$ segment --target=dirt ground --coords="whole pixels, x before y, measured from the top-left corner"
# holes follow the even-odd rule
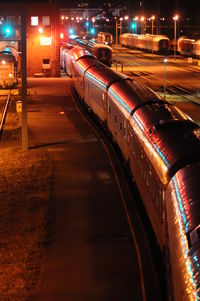
[[[45,244],[48,239],[48,225],[51,220],[51,193],[53,170],[52,158],[44,149],[21,151],[21,130],[17,113],[15,111],[15,101],[18,99],[13,99],[9,108],[9,112],[6,119],[0,149],[0,301],[21,300],[19,301],[29,300],[31,294],[37,282],[40,272],[40,260],[45,248]]]

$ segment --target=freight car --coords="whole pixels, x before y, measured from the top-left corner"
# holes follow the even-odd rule
[[[170,49],[170,41],[168,37],[163,35],[149,35],[151,34],[142,35],[126,33],[120,35],[119,40],[121,45],[124,46],[128,47],[145,51],[157,53],[164,54],[168,53]]]
[[[6,47],[0,51],[0,86],[3,88],[10,88],[14,86],[18,83],[18,77],[19,61],[19,57],[18,53],[14,48],[10,47]]]
[[[89,109],[90,108],[103,124],[119,147],[131,171],[139,190],[158,242],[165,258],[169,292],[168,299],[178,301],[195,301],[200,300],[200,212],[199,208],[200,190],[199,180],[200,176],[200,127],[176,107],[159,97],[148,88],[133,81],[120,74],[113,71],[101,63],[83,49],[76,47],[68,51],[68,65],[76,93]]]

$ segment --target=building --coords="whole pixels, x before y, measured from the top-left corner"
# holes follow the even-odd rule
[[[2,24],[0,24],[0,48],[6,45],[11,45],[20,52],[21,50],[21,17],[23,13],[26,17],[26,25],[27,47],[27,76],[32,76],[40,74],[47,76],[60,76],[60,45],[59,22],[59,9],[55,3],[23,3],[19,4],[13,3],[0,3],[0,19]],[[8,25],[11,30],[9,32]],[[5,31],[4,28],[8,28]]]

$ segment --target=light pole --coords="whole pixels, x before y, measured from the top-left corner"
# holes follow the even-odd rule
[[[179,17],[180,16],[176,15],[173,17],[174,21],[174,58],[176,61],[176,22],[178,21]]]
[[[168,61],[167,57],[166,59],[165,57],[163,61],[164,63],[164,100],[166,96],[166,65]]]
[[[117,16],[115,17],[116,21],[116,47],[118,44],[118,20]]]
[[[140,21],[141,19],[141,34],[144,34],[144,22],[145,18],[143,17],[141,17]]]
[[[95,18],[90,19],[92,20],[93,26],[93,31],[92,29],[93,35],[93,40],[94,42],[94,37],[95,29],[94,28]]]
[[[154,32],[154,22],[155,18],[154,14],[151,18],[152,22],[152,36]]]
[[[137,34],[137,25],[138,17],[137,15],[134,19],[135,23],[135,34]]]
[[[120,22],[120,36],[122,33],[122,25],[123,17],[121,17],[119,18]]]

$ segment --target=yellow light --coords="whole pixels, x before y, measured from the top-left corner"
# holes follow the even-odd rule
[[[129,19],[129,16],[125,16],[124,19],[127,20]]]
[[[141,17],[141,21],[144,21],[146,19],[143,17]]]
[[[61,16],[61,20],[64,20],[64,16]]]
[[[4,65],[7,63],[5,62],[7,61],[3,60],[0,62]]]
[[[38,29],[39,33],[43,33],[43,28],[41,27]]]
[[[179,15],[176,15],[172,18],[176,21],[179,19]]]
[[[14,75],[12,73],[9,73],[9,78],[10,78]]]
[[[155,20],[155,16],[154,15],[150,18],[153,20]]]

